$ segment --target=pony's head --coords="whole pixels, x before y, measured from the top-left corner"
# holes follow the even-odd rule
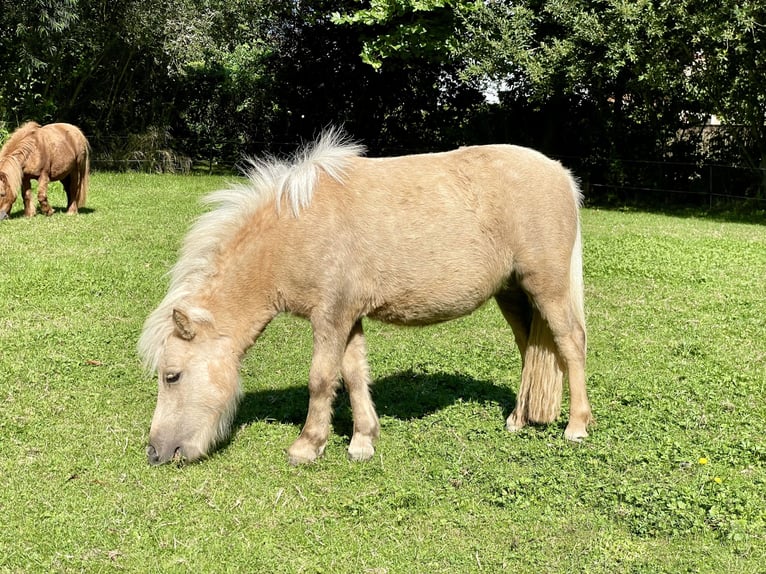
[[[17,195],[16,184],[9,175],[2,171],[0,171],[0,220],[6,219],[10,214]]]
[[[149,317],[140,344],[146,366],[157,371],[159,386],[157,402],[151,425],[147,453],[149,463],[155,465],[174,460],[192,461],[206,456],[217,444],[228,436],[232,420],[242,394],[238,373],[239,357],[230,339],[216,332],[211,316],[206,310],[197,308],[186,309],[174,308],[164,319],[164,325],[158,321],[159,317]]]

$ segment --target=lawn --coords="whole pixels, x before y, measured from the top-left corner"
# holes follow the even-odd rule
[[[17,203],[13,218],[0,224],[0,572],[137,572],[402,573],[511,572],[515,573],[714,572],[763,573],[766,558],[766,226],[695,217],[584,209],[586,302],[589,330],[588,385],[597,424],[586,441],[573,445],[562,438],[565,421],[509,434],[503,424],[514,404],[521,364],[509,329],[492,302],[465,319],[425,329],[402,329],[368,321],[366,328],[382,434],[374,459],[366,463],[350,463],[344,454],[352,431],[348,401],[339,396],[332,437],[323,458],[313,466],[288,467],[284,451],[298,434],[306,411],[311,335],[307,322],[286,316],[277,319],[249,353],[241,369],[246,393],[230,442],[200,464],[149,467],[145,449],[157,384],[142,373],[134,347],[144,320],[165,293],[168,272],[187,226],[203,210],[197,198],[225,184],[221,177],[95,173],[87,208],[78,217],[63,216],[64,193],[55,183],[51,196],[56,215],[25,220]]]

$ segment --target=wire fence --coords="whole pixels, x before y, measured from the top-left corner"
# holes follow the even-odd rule
[[[712,207],[724,204],[751,204],[758,209],[766,208],[766,168],[752,167],[715,163],[624,159],[571,156],[556,156],[559,160],[577,176],[581,183],[586,203],[593,204],[620,204],[635,205]]]
[[[574,156],[557,158],[580,178],[587,203],[673,205],[689,205],[701,207],[711,207],[724,203],[751,203],[760,209],[766,206],[766,168],[708,163],[622,159],[588,158]],[[235,174],[246,156],[264,153],[282,155],[299,147],[303,142],[250,142],[249,153],[242,151],[239,142],[219,142],[219,148],[191,155],[170,151],[168,144],[189,149],[205,149],[190,142],[166,141],[153,142],[160,145],[141,146],[137,149],[93,155],[92,166],[95,170],[118,171],[137,171],[153,173],[216,173]],[[386,147],[386,155],[400,155],[413,151],[409,149]]]
[[[620,172],[614,174],[614,161],[610,165],[613,171],[610,178],[596,176],[586,180],[586,199],[590,196],[593,200],[613,203],[667,205],[690,205],[702,207],[712,207],[726,203],[751,203],[761,208],[766,206],[766,169],[762,168],[708,163],[689,163],[666,161],[647,161],[623,160],[618,163]]]

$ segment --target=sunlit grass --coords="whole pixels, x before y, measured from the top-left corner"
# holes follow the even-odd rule
[[[514,402],[521,367],[511,333],[493,303],[462,320],[426,329],[402,329],[369,322],[366,328],[382,434],[374,460],[354,465],[344,458],[352,426],[346,398],[339,398],[333,433],[324,458],[311,467],[289,468],[283,451],[298,433],[306,411],[311,335],[306,322],[285,316],[275,321],[245,360],[242,371],[246,395],[230,442],[206,461],[184,467],[148,467],[144,448],[156,387],[140,370],[134,346],[145,317],[161,298],[184,231],[201,209],[197,198],[225,183],[223,178],[97,174],[87,208],[80,216],[24,219],[17,215],[1,224],[0,338],[0,572],[124,571],[383,572],[762,572],[766,557],[766,448],[764,441],[766,378],[766,226],[647,214],[587,210],[583,212],[589,334],[589,391],[598,423],[585,443],[575,446],[562,439],[564,421],[510,435],[502,425]],[[63,191],[53,189],[53,206],[64,204]]]

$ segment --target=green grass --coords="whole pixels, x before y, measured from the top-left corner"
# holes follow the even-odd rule
[[[565,420],[510,435],[502,427],[515,399],[521,365],[509,330],[493,303],[460,321],[425,329],[401,329],[370,322],[366,326],[382,435],[373,461],[355,465],[344,458],[352,426],[347,399],[339,398],[333,433],[324,458],[310,467],[289,468],[283,451],[298,434],[306,409],[311,337],[308,324],[288,316],[274,321],[242,366],[246,394],[231,441],[206,461],[184,467],[148,467],[143,453],[157,388],[140,370],[134,347],[144,319],[165,293],[167,272],[189,223],[201,210],[197,197],[224,184],[222,178],[94,174],[88,209],[78,216],[24,219],[18,213],[0,225],[0,572],[205,572],[220,571],[336,573],[573,572],[764,572],[766,561],[766,290],[766,226],[651,214],[588,210],[583,211],[589,335],[589,391],[598,423],[584,444],[569,444],[562,437]],[[62,208],[63,191],[53,188],[53,205]]]

